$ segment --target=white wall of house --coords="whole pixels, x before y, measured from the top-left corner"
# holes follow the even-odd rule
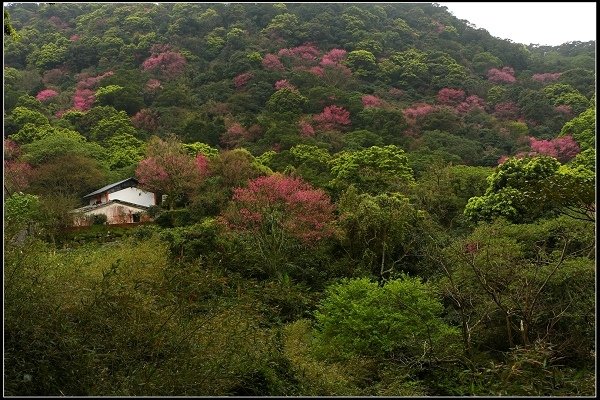
[[[86,217],[99,214],[105,214],[107,217],[107,224],[115,224],[130,223],[134,222],[132,215],[138,213],[143,213],[144,210],[117,203],[113,203],[105,206],[101,206],[97,208],[81,214],[79,218],[77,216],[73,224],[77,226],[86,225]]]
[[[146,206],[151,206],[155,205],[155,198],[154,193],[145,191],[134,187],[130,187],[108,194],[108,200],[120,200],[135,204]]]

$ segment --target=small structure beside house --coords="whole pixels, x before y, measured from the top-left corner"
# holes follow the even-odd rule
[[[74,226],[86,226],[92,224],[95,216],[102,214],[106,215],[106,224],[124,224],[144,222],[152,219],[146,212],[150,206],[156,205],[158,199],[156,194],[139,189],[137,179],[133,178],[129,178],[124,180],[105,186],[83,197],[90,203],[86,206],[82,207],[72,211],[75,215],[74,220]]]

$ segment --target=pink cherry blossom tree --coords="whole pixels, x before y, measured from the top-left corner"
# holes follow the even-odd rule
[[[514,76],[514,69],[510,67],[503,67],[502,69],[492,68],[487,72],[487,76],[489,81],[496,83],[512,83],[516,82],[516,78]]]
[[[373,107],[377,108],[383,106],[383,102],[379,97],[372,95],[363,95],[361,99],[362,103],[365,108]]]
[[[36,99],[40,101],[40,102],[44,102],[49,100],[58,95],[58,94],[59,93],[52,89],[45,89],[41,91],[36,95]]]
[[[284,71],[285,67],[277,55],[273,54],[266,54],[262,61],[262,66],[266,69],[272,71]]]
[[[351,125],[350,113],[342,107],[334,105],[324,107],[324,110],[319,114],[313,117],[314,122],[317,123],[319,130],[340,130]]]

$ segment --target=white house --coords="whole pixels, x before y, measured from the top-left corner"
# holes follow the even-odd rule
[[[117,224],[134,223],[146,221],[150,219],[146,212],[149,207],[157,204],[157,197],[154,193],[145,191],[138,188],[138,181],[134,178],[130,178],[105,186],[83,197],[89,201],[88,205],[71,211],[76,215],[74,219],[74,225],[79,226],[91,225],[94,215],[104,214],[107,218],[106,224]]]

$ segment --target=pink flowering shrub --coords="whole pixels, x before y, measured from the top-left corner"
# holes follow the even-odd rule
[[[553,157],[564,163],[567,162],[576,156],[580,151],[579,145],[577,143],[571,136],[567,135],[550,140],[539,140],[533,137],[530,137],[530,142],[531,150],[536,153]]]
[[[324,76],[324,68],[320,66],[314,66],[309,69],[309,72],[317,76],[322,77]]]
[[[361,99],[362,103],[365,108],[372,107],[381,107],[383,104],[382,100],[376,96],[372,95],[363,95]]]
[[[284,66],[277,55],[271,54],[266,54],[262,61],[262,66],[266,69],[272,71],[281,71],[286,70]]]
[[[496,83],[512,83],[516,82],[516,78],[514,76],[514,69],[510,67],[503,67],[502,69],[492,68],[487,72],[487,76],[489,81]]]
[[[425,116],[429,114],[435,110],[434,106],[424,103],[418,103],[402,111],[406,119],[413,120],[413,121],[417,119]]]
[[[563,73],[537,73],[539,74],[535,74],[532,76],[532,80],[542,83],[551,82],[556,80],[559,79],[562,74]]]
[[[36,99],[40,101],[40,102],[44,102],[49,100],[58,95],[58,94],[59,93],[52,89],[45,89],[41,91],[36,95]]]
[[[289,89],[293,91],[297,91],[297,88],[287,80],[278,80],[280,81],[276,81],[274,86],[276,90],[287,89]]]
[[[335,105],[331,105],[324,108],[323,112],[319,114],[314,116],[313,119],[318,125],[319,129],[324,130],[337,130],[350,125],[351,124],[350,117],[350,113],[343,108]]]
[[[466,98],[465,101],[461,102],[456,108],[457,111],[461,113],[466,113],[476,109],[484,110],[485,106],[485,101],[477,95],[471,95]]]
[[[324,54],[321,60],[320,65],[322,67],[338,67],[342,61],[343,61],[347,54],[346,50],[340,49],[335,48]]]
[[[78,41],[80,38],[80,36],[76,34],[73,34],[72,37],[71,35],[69,40],[75,42],[73,41]]]
[[[443,88],[438,92],[437,99],[438,102],[445,105],[455,105],[459,103],[465,99],[465,91],[458,89],[447,88]]]
[[[282,237],[292,238],[300,241],[306,245],[312,245],[325,238],[332,236],[334,232],[330,224],[333,220],[334,207],[331,203],[329,196],[322,189],[315,189],[309,184],[300,179],[287,177],[279,174],[269,175],[250,180],[246,188],[235,188],[231,208],[221,217],[228,228],[239,232],[250,233],[252,238],[263,242],[276,235],[278,239]]]
[[[233,79],[234,84],[237,90],[245,86],[254,76],[254,74],[250,72],[246,72],[238,75]]]
[[[77,89],[94,89],[103,78],[108,77],[114,75],[114,71],[108,71],[104,73],[95,77],[91,76],[85,73],[79,74],[77,77],[78,81],[77,85]]]
[[[88,111],[92,106],[95,100],[95,91],[88,89],[77,89],[74,96],[73,101],[74,109],[81,111]]]
[[[320,52],[318,48],[314,44],[310,43],[306,43],[300,46],[292,48],[279,50],[278,55],[280,57],[286,57],[291,59],[297,62],[307,62],[316,61],[318,56]]]
[[[154,45],[151,49],[151,56],[142,63],[142,68],[146,71],[155,71],[170,79],[179,75],[183,72],[187,62],[183,55],[175,51],[168,45]]]
[[[3,145],[4,151],[4,159],[7,160],[12,160],[18,158],[18,157],[21,153],[20,146],[14,141],[10,139],[4,139]]]

